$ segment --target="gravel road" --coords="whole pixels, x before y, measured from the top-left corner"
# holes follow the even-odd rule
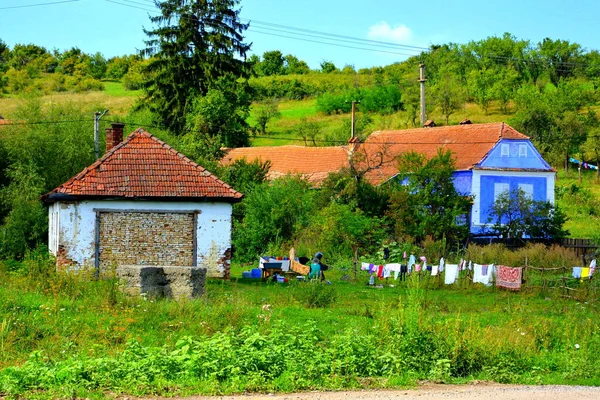
[[[600,399],[600,387],[570,386],[530,386],[486,384],[456,385],[425,385],[413,390],[379,390],[357,391],[327,392],[309,392],[292,394],[220,396],[209,397],[205,396],[189,397],[180,400],[302,400],[308,399],[325,400],[390,400],[394,399],[411,400],[487,400],[575,400]]]

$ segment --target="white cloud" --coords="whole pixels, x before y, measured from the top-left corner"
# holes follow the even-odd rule
[[[413,34],[410,28],[403,24],[397,25],[392,28],[386,21],[382,21],[370,27],[367,35],[369,39],[390,41],[401,44],[406,44],[412,42]]]

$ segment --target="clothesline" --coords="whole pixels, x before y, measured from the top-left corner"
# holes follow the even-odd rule
[[[537,271],[547,271],[567,270],[567,267],[544,268],[527,266],[523,267],[512,267],[490,264],[478,264],[462,259],[459,264],[446,264],[442,257],[437,265],[427,267],[427,260],[424,256],[419,258],[423,265],[416,263],[416,257],[412,254],[409,259],[405,260],[406,264],[395,263],[391,264],[375,264],[363,262],[360,270],[368,271],[371,276],[369,284],[373,284],[375,275],[380,279],[389,278],[394,272],[394,279],[397,280],[399,276],[401,281],[406,279],[406,274],[416,273],[420,276],[422,272],[429,271],[432,277],[444,272],[444,283],[448,285],[462,279],[468,279],[476,283],[482,283],[490,287],[495,278],[496,286],[519,291],[523,282],[523,272],[531,269]],[[572,278],[563,277],[554,281],[564,281],[568,279],[591,279],[594,274],[597,260],[593,259],[588,267],[572,267]],[[470,271],[461,276],[460,271]]]
[[[569,160],[572,163],[577,164],[586,169],[589,169],[598,170],[598,166],[586,163],[571,157]]]

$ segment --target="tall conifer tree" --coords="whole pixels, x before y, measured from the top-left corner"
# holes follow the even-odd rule
[[[150,39],[146,41],[147,48],[142,53],[151,58],[144,72],[146,77],[143,86],[145,94],[141,104],[147,107],[161,119],[161,123],[175,134],[181,134],[186,122],[186,114],[190,111],[194,99],[207,93],[220,77],[227,75],[238,77],[246,76],[245,57],[250,46],[244,43],[242,35],[249,25],[240,22],[239,11],[235,8],[240,0],[167,0],[155,2],[162,14],[149,18],[157,27],[152,30],[144,30]]]

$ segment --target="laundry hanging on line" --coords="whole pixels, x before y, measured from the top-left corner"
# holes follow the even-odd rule
[[[587,169],[598,170],[598,166],[586,163],[571,157],[570,156],[569,161],[572,163],[580,165],[582,168]]]
[[[520,290],[522,282],[522,267],[497,266],[496,286],[505,288],[513,290]]]

